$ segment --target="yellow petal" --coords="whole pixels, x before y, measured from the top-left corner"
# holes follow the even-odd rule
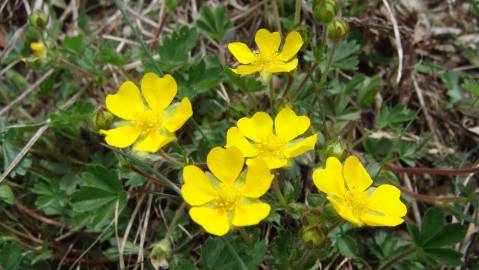
[[[108,130],[100,130],[100,134],[106,135],[105,139],[106,143],[114,147],[123,148],[127,147],[131,145],[136,141],[140,134],[141,130],[135,127],[126,125],[120,127]]]
[[[281,156],[274,157],[270,156],[259,156],[257,157],[252,159],[248,159],[247,162],[248,165],[252,163],[254,160],[259,159],[263,159],[267,164],[269,169],[274,170],[272,169],[276,169],[290,165],[289,164],[289,159],[285,158]]]
[[[271,208],[269,204],[262,202],[258,200],[253,200],[253,202],[246,202],[246,200],[242,200],[244,201],[236,207],[234,216],[232,222],[233,226],[246,226],[255,225],[259,223],[260,221],[264,219],[269,215]]]
[[[406,215],[407,209],[405,205],[401,202],[400,197],[400,191],[397,187],[387,184],[383,184],[376,188],[372,193],[368,205],[368,209],[390,216],[395,217],[402,217]]]
[[[267,192],[271,185],[274,175],[270,171],[266,162],[262,159],[254,159],[248,166],[245,182],[241,189],[242,194],[247,197],[254,198],[258,198]]]
[[[39,42],[32,42],[30,45],[30,47],[35,54],[35,55],[39,57],[43,57],[46,56],[46,49],[43,43]]]
[[[183,126],[186,121],[192,116],[192,106],[188,98],[184,97],[178,105],[177,104],[170,106],[172,111],[170,114],[170,107],[165,112],[165,120],[164,125],[168,131],[172,132],[176,131]]]
[[[267,113],[263,112],[257,112],[251,118],[245,117],[238,120],[237,126],[241,133],[248,138],[256,142],[263,141],[261,140],[266,140],[269,136],[273,134],[273,122],[271,118]]]
[[[285,62],[289,60],[295,56],[301,48],[303,44],[303,41],[301,36],[297,31],[293,31],[288,34],[281,52],[278,57],[278,59]]]
[[[241,172],[244,164],[244,157],[239,149],[235,147],[225,149],[221,147],[215,147],[208,153],[207,160],[207,165],[210,170],[218,179],[224,183],[233,183],[237,178]]]
[[[138,113],[143,112],[145,109],[139,90],[135,84],[130,81],[125,81],[120,87],[116,94],[111,94],[107,95],[105,102],[106,107],[110,112],[119,117],[126,120],[134,120]]]
[[[373,182],[367,171],[363,166],[360,161],[356,156],[349,156],[346,160],[343,169],[343,173],[348,189],[353,193],[359,193],[365,191]]]
[[[189,213],[191,217],[195,222],[203,227],[205,231],[209,233],[214,235],[221,236],[225,235],[229,230],[230,226],[226,211],[225,213],[215,208],[203,207],[194,207],[190,209]]]
[[[275,129],[276,135],[286,141],[290,141],[294,139],[298,136],[306,132],[310,125],[310,119],[306,116],[297,116],[293,110],[289,108],[283,108],[278,114],[275,119]]]
[[[187,203],[193,206],[199,206],[209,202],[213,199],[216,194],[216,191],[211,184],[206,175],[202,170],[195,166],[191,165],[184,167],[183,172],[184,184],[181,188],[181,192],[184,199]]]
[[[232,55],[237,59],[239,63],[244,64],[249,64],[255,61],[256,61],[256,57],[253,53],[248,47],[247,45],[241,42],[233,42],[228,44],[228,48]]]
[[[243,136],[237,127],[232,127],[228,129],[226,139],[226,148],[235,147],[237,147],[242,153],[245,157],[253,157],[257,155],[258,153],[257,149]]]
[[[370,214],[366,214],[361,216],[361,221],[367,225],[370,226],[389,226],[391,227],[399,225],[405,221],[402,218],[383,215]]]
[[[324,169],[320,168],[316,169],[313,173],[313,181],[316,187],[321,191],[327,194],[336,196],[340,198],[344,196],[345,190],[345,182],[342,173],[343,171],[341,162],[335,157],[329,157],[326,162],[326,166]]]
[[[260,65],[256,65],[252,64],[250,65],[240,65],[233,69],[231,69],[233,72],[239,75],[247,75],[252,74],[258,72],[262,70],[262,66]]]
[[[290,142],[284,151],[285,156],[289,158],[293,158],[311,150],[314,150],[315,145],[317,141],[317,135],[315,134],[310,136],[303,139],[300,139]]]
[[[146,134],[145,138],[138,143],[134,146],[133,150],[143,152],[149,152],[153,153],[156,152],[162,147],[174,140],[175,138],[174,134],[169,134],[165,132],[161,132],[161,134],[159,130],[153,130]]]
[[[143,95],[149,106],[153,111],[160,112],[164,110],[173,100],[177,93],[177,85],[175,80],[171,75],[167,74],[163,77],[158,77],[155,73],[149,72],[144,75],[141,82],[141,90]]]
[[[338,214],[343,218],[349,222],[353,224],[361,226],[363,224],[359,218],[354,215],[353,210],[349,207],[341,200],[331,196],[327,196],[327,198],[331,203],[335,209]]]
[[[271,64],[268,66],[268,70],[273,73],[285,72],[289,72],[293,70],[297,67],[298,63],[298,59],[296,58],[289,62],[283,63],[275,63]]]
[[[267,57],[277,53],[281,42],[281,37],[279,32],[274,32],[272,33],[265,29],[262,29],[258,30],[255,36],[255,41],[259,49],[261,55]]]

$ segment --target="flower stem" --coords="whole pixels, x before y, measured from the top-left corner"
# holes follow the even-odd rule
[[[275,179],[274,181],[273,179],[272,186],[273,192],[274,192],[280,204],[283,208],[287,208],[287,203],[282,193],[281,189],[279,185],[279,180]]]
[[[271,104],[271,111],[274,116],[275,110],[275,98],[274,87],[272,78],[270,78],[269,83],[270,100]]]
[[[183,167],[185,164],[179,160],[174,158],[169,155],[165,151],[161,150],[159,152],[160,156],[162,156],[166,162],[170,163],[176,166]]]
[[[301,17],[301,0],[296,0],[295,3],[295,11],[294,22],[294,26],[295,26],[299,25]]]
[[[237,262],[239,266],[239,269],[244,270],[248,270],[248,269],[243,261],[239,255],[226,237],[222,237],[222,239],[226,246],[229,250]]]
[[[337,47],[337,43],[334,43],[329,53],[326,65],[324,70],[322,74],[321,75],[319,82],[319,91],[321,91],[323,90],[326,79],[332,64],[332,59],[333,61],[335,51]]]

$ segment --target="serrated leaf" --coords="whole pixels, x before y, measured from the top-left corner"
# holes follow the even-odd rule
[[[475,81],[466,81],[463,85],[464,88],[470,92],[477,96],[479,96],[479,83]]]
[[[414,119],[416,115],[403,105],[397,105],[393,107],[384,107],[381,111],[381,113],[377,120],[378,127],[381,128],[390,127],[398,131],[402,128],[402,123],[410,121]]]
[[[426,255],[444,264],[446,264],[450,266],[461,266],[463,263],[461,259],[463,255],[462,253],[452,249],[442,248],[426,248],[422,250],[426,253]]]
[[[360,45],[355,42],[357,41],[351,40],[345,40],[338,45],[334,53],[332,67],[337,68],[343,70],[356,70],[359,64],[358,55],[361,49]],[[324,60],[320,65],[323,71],[326,63]]]
[[[443,247],[444,246],[452,245],[461,241],[464,239],[467,229],[463,225],[455,223],[457,224],[448,224],[443,227],[441,231],[434,235],[434,237],[424,243],[423,246],[429,248]]]
[[[22,250],[20,246],[19,246],[15,243],[7,243],[0,251],[0,268],[11,270],[16,270],[20,269],[20,265],[22,258]]]
[[[344,256],[348,258],[353,258],[357,256],[358,256],[359,250],[358,244],[356,240],[352,237],[348,235],[344,234],[337,239],[337,247],[340,253]]]
[[[5,202],[9,204],[13,204],[15,201],[15,197],[11,189],[8,185],[4,184],[2,185],[0,185],[0,200]]]
[[[421,227],[420,240],[421,245],[423,245],[441,231],[444,225],[444,215],[442,211],[438,208],[434,207],[429,209],[428,210],[425,214],[423,219],[423,223]]]
[[[168,70],[176,67],[180,65],[184,65],[188,60],[189,53],[191,49],[195,47],[197,42],[198,36],[196,28],[189,28],[184,26],[178,31],[176,31],[167,36],[164,37],[163,42],[158,48],[158,51],[161,59],[158,63],[162,70]]]
[[[213,11],[205,4],[201,9],[200,14],[200,18],[196,22],[198,28],[205,32],[212,38],[218,41],[222,40],[225,34],[233,25],[231,21],[226,17],[225,13],[226,9],[223,5],[218,5]]]
[[[381,85],[381,81],[380,77],[377,75],[371,78],[366,78],[362,81],[360,85],[357,100],[358,98],[358,104],[362,107],[371,107],[374,103],[376,94],[379,90]]]

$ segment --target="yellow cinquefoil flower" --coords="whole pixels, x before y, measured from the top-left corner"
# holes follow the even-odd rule
[[[46,56],[46,48],[44,44],[40,42],[32,42],[30,45],[31,50],[35,53],[34,54],[40,58],[42,58]]]
[[[241,64],[234,69],[231,70],[237,74],[244,75],[259,72],[262,77],[266,82],[272,73],[289,72],[295,69],[299,63],[297,57],[292,60],[303,45],[303,41],[301,36],[297,31],[290,32],[287,36],[281,52],[279,52],[281,37],[279,32],[274,32],[272,33],[265,29],[259,29],[255,36],[255,41],[259,50],[256,52],[252,52],[245,43],[239,42],[233,42],[228,44],[228,49],[238,61]]]
[[[224,235],[230,230],[231,226],[246,226],[255,225],[268,216],[270,211],[270,205],[259,200],[260,196],[267,192],[274,177],[263,160],[259,159],[249,164],[246,172],[242,173],[244,157],[239,149],[235,148],[225,149],[221,147],[214,147],[207,156],[207,164],[210,171],[205,173],[197,167],[192,165],[185,167],[183,171],[184,183],[181,189],[184,200],[193,207],[189,211],[191,218],[205,229],[208,233],[220,236]]]
[[[317,140],[317,135],[313,135],[302,139],[294,139],[308,130],[310,123],[310,119],[306,116],[297,116],[295,112],[289,108],[284,108],[279,112],[274,121],[274,127],[275,131],[273,131],[273,121],[267,112],[257,112],[251,118],[245,117],[240,119],[237,123],[237,127],[230,128],[227,133],[226,144],[226,148],[232,147],[236,147],[240,149],[245,157],[252,159],[262,158],[266,161],[270,169],[274,169],[287,166],[291,159],[313,149]]]
[[[177,86],[176,82],[172,76],[167,74],[162,78],[153,73],[148,73],[143,76],[141,83],[141,92],[148,105],[146,107],[138,88],[133,82],[127,81],[122,84],[116,94],[111,94],[106,97],[105,104],[107,109],[116,116],[125,120],[119,123],[118,127],[110,130],[100,130],[100,133],[106,135],[105,139],[108,144],[120,148],[128,147],[137,142],[132,150],[147,152],[156,152],[162,147],[175,139],[175,133],[192,115],[192,107],[188,98],[183,98],[180,103],[175,103],[170,105],[177,93]]]
[[[368,189],[373,182],[370,176],[357,157],[350,156],[345,160],[344,167],[336,157],[330,157],[326,160],[326,169],[318,168],[313,173],[313,181],[317,188],[324,193],[328,194],[327,198],[332,204],[340,216],[352,223],[360,226],[365,224],[371,226],[396,226],[404,222],[403,217],[407,214],[407,209],[400,199],[400,190],[392,185],[384,184],[374,189]]]

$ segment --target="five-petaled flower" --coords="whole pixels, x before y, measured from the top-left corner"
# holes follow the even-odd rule
[[[32,42],[30,45],[31,50],[33,51],[36,56],[40,58],[44,58],[46,55],[46,49],[45,45],[41,42]]]
[[[332,204],[340,216],[350,222],[359,226],[365,225],[372,226],[396,226],[404,222],[403,217],[407,214],[407,209],[400,199],[400,190],[392,185],[386,184],[381,185],[374,189],[368,189],[373,182],[370,176],[357,157],[350,156],[345,160],[344,167],[336,157],[330,157],[326,160],[326,169],[318,168],[313,173],[313,179],[314,183],[319,190],[327,194],[327,198]]]
[[[189,214],[193,220],[204,228],[208,233],[220,236],[225,235],[230,229],[232,225],[237,227],[255,225],[268,216],[270,211],[270,205],[259,200],[262,195],[267,192],[274,177],[271,173],[265,161],[258,159],[248,165],[247,171],[242,173],[245,159],[240,150],[234,147],[227,149],[220,147],[214,147],[207,156],[207,165],[211,173],[205,172],[193,165],[185,166],[183,172],[184,184],[181,189],[184,200],[193,207],[189,210]]]
[[[266,161],[270,169],[275,169],[289,165],[291,159],[296,157],[308,151],[313,150],[317,140],[317,135],[313,135],[305,138],[297,139],[296,138],[307,131],[310,125],[310,119],[306,116],[297,116],[295,112],[289,108],[284,108],[279,112],[274,121],[274,132],[273,129],[273,121],[269,114],[262,112],[257,112],[251,118],[245,117],[240,119],[237,123],[237,127],[232,127],[227,131],[226,148],[232,147],[236,147],[240,149],[245,157],[249,158],[248,162],[260,158]]]
[[[231,70],[237,74],[244,75],[259,72],[264,81],[268,81],[272,73],[290,72],[296,68],[298,64],[298,58],[291,59],[298,53],[303,44],[303,41],[300,34],[296,31],[290,32],[287,37],[280,53],[279,49],[281,41],[281,36],[279,32],[274,32],[272,33],[265,29],[259,29],[255,36],[255,41],[259,50],[254,52],[250,50],[246,44],[241,42],[233,42],[228,44],[228,49],[241,65]]]
[[[175,133],[192,115],[192,107],[188,98],[183,98],[181,102],[170,105],[177,93],[177,86],[176,82],[172,76],[167,74],[162,78],[153,73],[148,73],[143,76],[141,83],[141,92],[148,106],[145,106],[142,97],[138,88],[133,82],[127,81],[122,84],[116,94],[111,94],[106,97],[105,104],[107,109],[116,116],[125,120],[118,123],[116,128],[108,130],[100,130],[100,133],[106,135],[105,140],[110,145],[121,148],[128,147],[136,143],[132,150],[146,152],[156,152],[162,147],[175,139]]]

